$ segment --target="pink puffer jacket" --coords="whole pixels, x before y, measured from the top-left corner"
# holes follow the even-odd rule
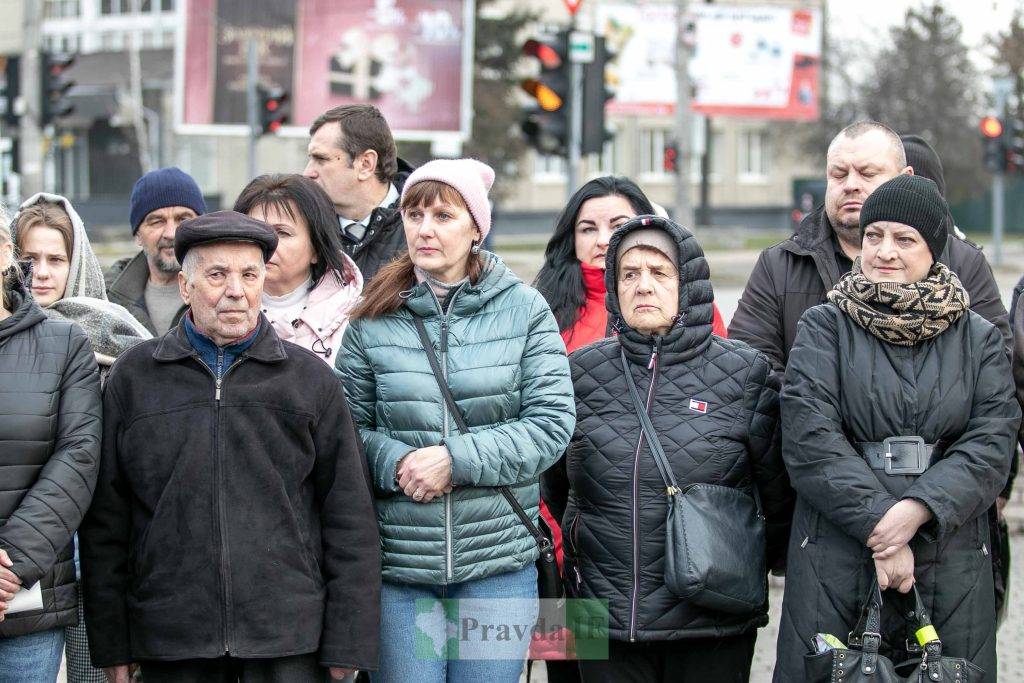
[[[347,283],[341,284],[338,278],[327,274],[309,293],[306,306],[297,317],[291,320],[275,319],[273,310],[266,314],[280,338],[316,352],[329,365],[333,367],[341,345],[343,335],[348,323],[350,312],[360,300],[363,286],[363,277],[356,265],[347,255],[343,255],[348,269],[352,276]]]

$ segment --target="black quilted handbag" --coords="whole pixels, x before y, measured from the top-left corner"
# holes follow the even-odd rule
[[[925,610],[916,586],[908,598],[913,604],[903,612],[908,624],[913,630],[913,641],[908,637],[906,644],[908,652],[921,655],[896,665],[879,653],[882,598],[881,591],[875,578],[864,603],[858,623],[849,636],[849,649],[834,649],[805,656],[806,683],[926,683],[972,683],[984,679],[984,671],[966,659],[942,655],[942,643]]]

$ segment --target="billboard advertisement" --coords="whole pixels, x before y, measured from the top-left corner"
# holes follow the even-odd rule
[[[700,114],[795,120],[816,120],[819,115],[822,27],[819,9],[767,6],[691,5],[686,38],[691,45],[690,76],[694,89],[692,109]],[[667,114],[674,111],[676,95],[675,79],[676,14],[674,5],[658,3],[605,4],[598,8],[598,26],[611,46],[618,51],[619,83],[615,99],[608,104],[611,113]]]
[[[217,0],[186,0],[185,27],[178,52],[178,130],[183,133],[245,133],[248,42],[256,42],[259,80],[263,86],[285,88],[291,101],[290,126],[282,130],[301,135],[318,115],[336,105],[371,102],[383,112],[398,139],[467,139],[471,121],[473,0]]]

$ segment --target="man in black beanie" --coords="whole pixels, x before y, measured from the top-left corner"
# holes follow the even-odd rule
[[[946,189],[943,166],[940,158],[935,150],[922,136],[914,134],[900,135],[906,154],[907,164],[912,168],[915,175],[922,176],[931,180],[936,184],[940,194],[945,198],[946,194]],[[947,225],[949,232],[962,240],[966,240],[966,234],[955,225],[951,213]]]

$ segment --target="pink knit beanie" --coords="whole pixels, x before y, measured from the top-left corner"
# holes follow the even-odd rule
[[[495,179],[495,173],[491,167],[476,159],[440,159],[431,161],[414,170],[406,180],[403,190],[403,198],[416,183],[431,180],[449,185],[460,194],[481,234],[481,239],[486,238],[491,228],[491,209],[487,194]]]

